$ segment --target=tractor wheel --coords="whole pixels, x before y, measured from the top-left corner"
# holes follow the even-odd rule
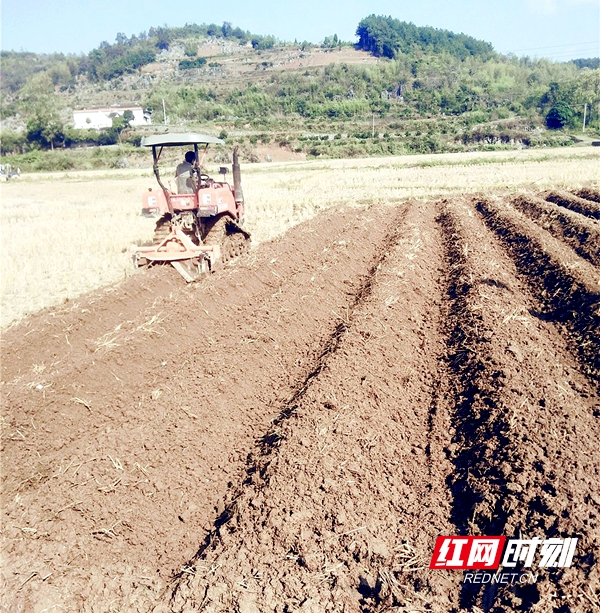
[[[224,215],[215,220],[212,224],[207,226],[207,231],[204,238],[204,244],[209,245],[220,245],[221,249],[221,260],[224,263],[235,257],[244,253],[248,248],[248,240],[236,227],[234,223],[228,223],[228,218]]]
[[[219,217],[205,221],[205,225],[204,244],[209,245],[222,245],[223,242],[227,234],[227,225],[225,216]]]

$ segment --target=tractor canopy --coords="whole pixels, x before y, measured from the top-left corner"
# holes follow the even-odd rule
[[[201,144],[205,145],[212,144],[224,144],[223,140],[213,136],[194,133],[167,133],[165,134],[143,137],[141,141],[141,146],[149,147],[182,146],[196,144]]]

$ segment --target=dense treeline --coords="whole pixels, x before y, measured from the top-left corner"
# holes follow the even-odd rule
[[[459,58],[464,59],[470,56],[480,56],[487,59],[493,57],[494,53],[492,45],[488,43],[463,34],[456,34],[450,31],[427,27],[422,27],[390,17],[371,15],[359,23],[356,33],[358,40],[357,47],[378,56],[394,58],[401,54],[413,54],[417,51],[439,53],[446,53]]]
[[[595,69],[600,68],[600,58],[580,58],[571,61],[580,69],[585,68]]]

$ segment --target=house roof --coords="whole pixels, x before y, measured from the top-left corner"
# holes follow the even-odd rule
[[[95,107],[88,109],[74,110],[73,113],[83,113],[106,112],[110,112],[130,110],[143,110],[141,106],[112,106],[110,107]]]

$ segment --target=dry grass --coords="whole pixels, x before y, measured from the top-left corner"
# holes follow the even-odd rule
[[[80,295],[87,291],[118,282],[134,272],[125,250],[130,243],[151,239],[154,221],[139,216],[142,192],[155,184],[150,171],[125,170],[25,175],[21,180],[0,184],[2,258],[0,326],[4,327],[30,313]],[[596,182],[600,150],[590,147],[566,149],[412,156],[375,159],[334,160],[245,165],[243,169],[244,190],[248,204],[247,225],[255,245],[280,235],[293,225],[312,217],[320,211],[339,204],[361,206],[382,202],[395,203],[412,197],[419,198],[494,190],[573,188]]]
[[[244,190],[250,204],[247,218],[256,243],[273,238],[292,225],[313,216],[319,211],[337,204],[362,205],[384,202],[394,203],[408,199],[495,190],[548,189],[555,185],[564,188],[587,184],[597,178],[596,166],[600,157],[600,150],[590,147],[568,149],[408,156],[373,159],[333,160],[254,165],[245,167]]]
[[[130,263],[123,251],[132,241],[150,239],[152,232],[151,223],[140,216],[142,190],[150,183],[150,179],[132,178],[126,181],[107,178],[65,179],[31,176],[21,180],[2,184],[1,233],[2,242],[1,289],[1,325],[4,326],[23,315],[77,296],[86,291],[120,281],[130,272]]]

